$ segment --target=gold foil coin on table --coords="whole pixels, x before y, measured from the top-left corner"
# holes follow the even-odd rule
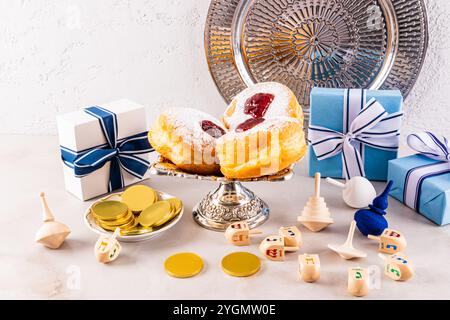
[[[156,191],[149,187],[144,185],[138,185],[127,188],[122,195],[122,200],[129,208],[133,212],[138,213],[142,211],[153,204],[158,200],[158,196]]]
[[[195,276],[200,273],[203,268],[204,263],[201,257],[196,254],[192,253],[178,253],[170,257],[165,261],[164,266],[165,270],[170,276],[178,278],[187,278]]]
[[[236,252],[225,256],[222,260],[222,268],[224,272],[232,276],[237,277],[247,277],[256,274],[260,270],[261,266],[261,262],[259,258],[255,255],[250,253],[244,252]]]
[[[137,220],[142,226],[147,227],[152,227],[163,219],[169,214],[171,214],[171,207],[169,203],[165,201],[161,201],[155,203],[144,210],[139,216]]]
[[[97,203],[92,206],[92,213],[94,217],[100,220],[107,221],[112,221],[121,219],[126,217],[129,213],[127,205],[125,203],[117,201],[102,201]]]

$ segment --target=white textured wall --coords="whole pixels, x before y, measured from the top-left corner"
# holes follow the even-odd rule
[[[0,133],[41,134],[56,134],[55,114],[127,96],[150,107],[163,108],[171,106],[195,107],[218,115],[225,106],[209,75],[204,55],[203,40],[204,23],[210,0],[0,0]],[[404,134],[419,129],[430,129],[450,136],[450,34],[448,27],[450,20],[450,0],[426,0],[429,15],[430,43],[427,58],[421,75],[405,105],[407,115],[404,125]]]

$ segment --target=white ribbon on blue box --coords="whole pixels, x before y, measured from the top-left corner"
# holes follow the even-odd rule
[[[350,178],[354,176],[365,176],[371,180],[385,181],[387,177],[388,160],[397,158],[398,140],[401,123],[403,98],[399,90],[374,90],[314,88],[311,92],[311,104],[309,134],[309,173],[312,177],[316,172],[320,172],[324,177],[343,178]]]
[[[393,181],[393,186],[390,195],[429,219],[438,225],[445,225],[450,223],[450,146],[448,141],[445,137],[439,136],[429,132],[424,132],[408,136],[408,145],[414,150],[419,153],[412,156],[396,159],[389,162],[389,170],[388,179]]]

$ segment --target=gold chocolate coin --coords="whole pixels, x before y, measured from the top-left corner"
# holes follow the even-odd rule
[[[127,230],[121,230],[121,235],[126,236],[140,235],[143,234],[150,233],[154,230],[153,229],[152,227],[148,227],[136,226],[132,228]]]
[[[187,278],[192,277],[200,273],[203,268],[204,263],[201,257],[196,254],[192,253],[178,253],[170,257],[165,261],[164,266],[165,270],[170,276],[178,278]]]
[[[165,201],[168,201],[170,203],[172,211],[172,218],[173,218],[178,215],[181,211],[182,207],[182,202],[180,199],[176,198],[170,198]]]
[[[134,219],[132,220],[126,224],[118,226],[112,226],[104,224],[102,221],[97,221],[100,226],[104,229],[108,231],[116,231],[114,230],[118,227],[122,230],[126,230],[134,227],[138,224],[137,223]]]
[[[134,220],[134,216],[130,211],[129,213],[126,217],[116,220],[104,220],[96,219],[99,220],[104,224],[108,226],[114,227],[115,226],[121,226],[127,224],[131,221]]]
[[[122,197],[122,201],[127,204],[131,211],[136,212],[140,212],[155,203],[158,199],[156,191],[149,187],[144,185],[137,185],[128,188],[123,192]]]
[[[160,221],[166,216],[168,212],[171,213],[171,208],[169,203],[165,201],[160,201],[162,202],[157,202],[147,208],[143,211],[142,212],[137,219],[137,220],[142,226],[147,227],[151,227],[155,225],[155,223],[156,223]]]
[[[253,254],[245,252],[236,252],[225,256],[222,260],[222,268],[224,272],[232,276],[237,277],[247,277],[253,275],[259,271],[261,266],[261,262],[259,258]]]
[[[129,212],[128,213],[128,208],[126,204],[122,202],[116,201],[102,201],[97,203],[92,206],[92,213],[95,218],[106,221],[116,220],[121,219],[127,216]]]

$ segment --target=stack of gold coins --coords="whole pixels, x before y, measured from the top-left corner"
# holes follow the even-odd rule
[[[136,185],[126,189],[121,196],[119,201],[102,201],[93,205],[92,212],[99,226],[108,231],[114,231],[118,226],[121,230],[121,235],[138,235],[152,232],[156,228],[160,228],[173,219],[181,212],[183,206],[181,200],[174,198],[160,201],[157,192],[151,188],[144,185]]]
[[[118,227],[122,230],[126,230],[135,227],[137,223],[133,214],[125,203],[118,201],[102,201],[93,205],[92,209],[92,213],[98,224],[104,229],[109,231],[113,231]]]

